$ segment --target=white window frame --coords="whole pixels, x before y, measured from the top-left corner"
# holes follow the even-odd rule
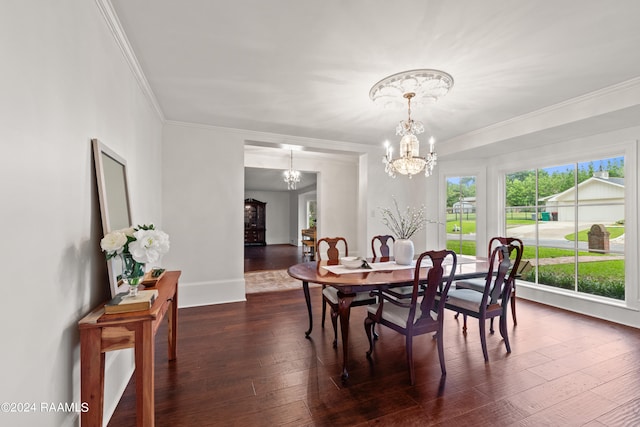
[[[586,294],[522,282],[518,283],[518,296],[529,299],[629,325],[638,326],[637,313],[640,309],[640,301],[639,268],[638,263],[632,261],[638,259],[638,178],[637,170],[638,160],[637,140],[622,136],[624,131],[607,134],[601,134],[567,142],[554,144],[547,149],[539,147],[529,155],[520,152],[517,156],[510,155],[508,159],[493,159],[501,165],[497,169],[497,182],[501,195],[498,200],[498,211],[495,215],[505,233],[505,199],[506,175],[522,170],[541,169],[558,165],[586,162],[594,160],[623,156],[625,167],[625,235],[632,236],[625,241],[625,301],[618,301]]]

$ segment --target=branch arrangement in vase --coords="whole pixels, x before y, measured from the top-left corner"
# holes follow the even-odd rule
[[[382,223],[386,225],[392,233],[398,239],[409,239],[418,231],[424,228],[427,222],[431,222],[426,219],[424,205],[418,208],[407,206],[404,213],[401,211],[395,198],[393,198],[394,211],[390,208],[379,208],[382,215]]]

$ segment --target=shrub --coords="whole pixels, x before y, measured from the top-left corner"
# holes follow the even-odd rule
[[[594,277],[586,275],[582,275],[578,277],[578,291],[581,292],[620,300],[624,300],[625,294],[625,288],[624,281],[615,278],[605,279],[601,277]],[[574,275],[565,272],[539,267],[538,283],[556,287],[563,289],[574,290]],[[523,280],[535,282],[535,270],[532,270],[523,276]]]

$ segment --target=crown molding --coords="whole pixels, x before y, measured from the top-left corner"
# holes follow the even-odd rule
[[[218,132],[224,132],[242,138],[249,145],[268,145],[279,146],[286,149],[290,146],[305,147],[304,150],[309,151],[317,150],[329,153],[337,153],[355,155],[365,154],[373,150],[379,151],[379,147],[352,142],[344,141],[322,139],[290,135],[236,128],[225,127],[213,125],[190,122],[166,120],[164,125],[170,125],[198,129],[205,129]]]
[[[629,80],[582,95],[518,116],[454,137],[444,142],[451,144],[468,141],[475,140],[482,136],[496,132],[502,129],[517,128],[527,128],[526,124],[549,115],[556,115],[564,111],[569,111],[572,109],[578,109],[583,105],[590,103],[597,104],[608,97],[614,96],[618,98],[623,105],[615,105],[614,110],[629,106],[629,102],[622,94],[628,94],[634,91],[640,92],[640,77],[636,77]],[[636,97],[634,97],[634,101],[630,102],[637,104]]]
[[[165,122],[165,117],[155,95],[152,90],[123,29],[110,0],[95,0],[99,10],[104,18],[107,25],[115,39],[129,66],[144,95],[151,104],[156,113],[162,122]]]

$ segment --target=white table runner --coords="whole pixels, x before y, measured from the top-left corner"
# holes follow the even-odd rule
[[[372,269],[361,268],[351,269],[353,268],[348,268],[342,265],[320,266],[324,269],[338,275],[345,274],[359,273],[375,271],[385,271],[407,269],[411,269],[415,268],[416,259],[409,265],[402,265],[398,264],[394,261],[382,262],[368,262]],[[458,265],[474,263],[476,262],[475,257],[465,256],[458,256]],[[422,265],[424,267],[429,267],[432,265],[431,261],[424,259]],[[448,258],[442,265],[450,265],[452,262]]]
[[[394,261],[369,263],[372,269],[362,268],[357,268],[353,269],[340,265],[322,266],[321,268],[325,269],[333,273],[338,275],[345,274],[358,273],[376,271],[385,271],[406,269],[410,269],[415,268],[415,260],[409,265],[402,265],[398,264]],[[423,266],[427,267],[431,265],[430,262],[423,261]]]

